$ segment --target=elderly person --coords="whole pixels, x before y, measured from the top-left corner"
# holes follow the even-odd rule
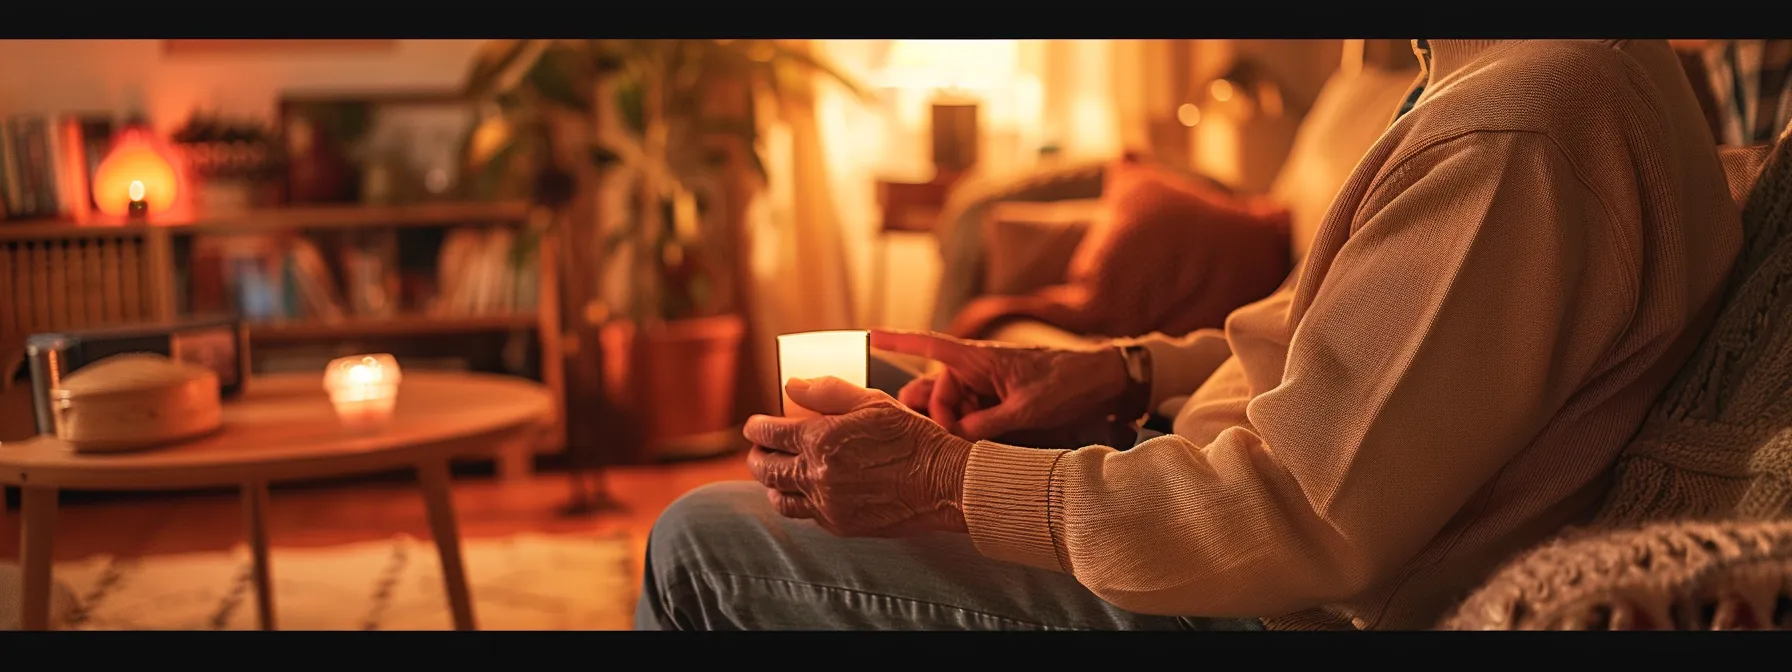
[[[1231,313],[1224,330],[1142,338],[1079,351],[1021,348],[914,333],[873,333],[873,347],[934,358],[945,368],[888,394],[829,379],[789,381],[789,398],[821,415],[804,419],[755,416],[745,427],[755,483],[719,484],[691,492],[666,511],[651,535],[637,626],[662,629],[877,628],[1261,629],[1267,619],[1313,616],[1362,628],[1426,628],[1503,560],[1594,511],[1617,454],[1711,318],[1718,288],[1739,246],[1739,222],[1708,129],[1676,57],[1663,41],[1417,41],[1425,73],[1399,115],[1338,193],[1300,273],[1275,294]],[[1133,444],[1104,430],[1156,410],[1174,416],[1173,432]]]

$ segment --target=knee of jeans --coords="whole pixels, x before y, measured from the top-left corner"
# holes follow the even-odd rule
[[[688,492],[673,502],[656,520],[649,535],[647,570],[662,578],[698,571],[717,550],[716,546],[733,537],[727,530],[754,519],[758,509],[769,507],[763,487],[753,482],[739,481],[709,484]]]

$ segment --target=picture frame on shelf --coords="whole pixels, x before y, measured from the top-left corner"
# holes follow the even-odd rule
[[[477,103],[453,90],[412,90],[408,91],[294,91],[281,94],[278,104],[278,126],[285,140],[288,163],[288,196],[292,203],[358,203],[374,205],[391,205],[454,199],[459,192],[461,151],[478,121]]]

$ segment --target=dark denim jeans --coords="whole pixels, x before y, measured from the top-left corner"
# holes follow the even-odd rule
[[[987,559],[964,534],[932,534],[900,539],[840,538],[809,522],[783,518],[772,509],[761,486],[747,481],[705,486],[678,499],[656,522],[648,544],[644,582],[636,614],[636,628],[644,630],[896,630],[925,629],[1261,630],[1260,620],[1187,618],[1135,614],[1106,603],[1067,574]],[[883,360],[874,360],[870,384],[893,394],[911,375]]]

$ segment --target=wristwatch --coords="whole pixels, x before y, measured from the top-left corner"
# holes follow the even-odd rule
[[[1137,424],[1142,422],[1149,416],[1152,387],[1152,363],[1150,351],[1142,345],[1136,344],[1118,345],[1127,378],[1127,386],[1118,401],[1114,418],[1116,421]]]

